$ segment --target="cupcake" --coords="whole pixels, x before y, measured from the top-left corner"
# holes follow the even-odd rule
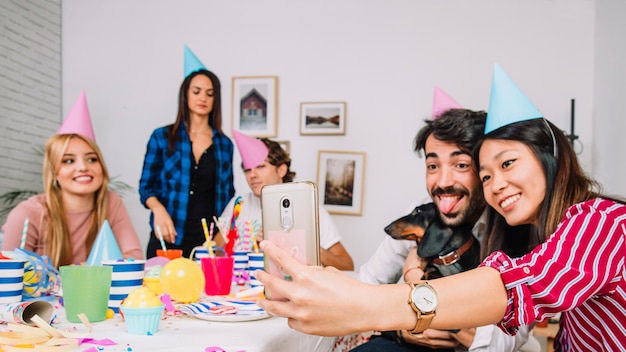
[[[164,305],[156,294],[146,287],[143,286],[136,289],[129,294],[127,298],[122,301],[120,308],[121,313],[125,321],[127,330],[130,334],[151,335],[158,331],[159,325],[164,309]]]

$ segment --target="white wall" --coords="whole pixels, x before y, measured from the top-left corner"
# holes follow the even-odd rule
[[[569,132],[570,99],[577,99],[576,131],[584,148],[580,160],[591,169],[592,127],[595,3],[588,0],[467,1],[361,0],[330,1],[248,0],[224,1],[181,0],[174,2],[143,0],[63,0],[63,112],[67,113],[81,90],[85,89],[98,142],[104,151],[111,174],[136,187],[140,175],[146,143],[153,128],[174,122],[178,89],[182,79],[184,43],[222,79],[225,129],[230,134],[232,76],[271,75],[279,76],[279,116],[277,140],[290,140],[297,180],[316,180],[317,154],[320,149],[367,152],[363,216],[333,216],[357,265],[363,264],[384,236],[383,226],[407,211],[410,204],[427,200],[423,163],[412,151],[412,139],[431,109],[433,85],[438,85],[467,108],[487,109],[493,63],[499,63],[546,116]],[[345,136],[299,136],[299,104],[303,101],[347,101],[347,131]],[[148,235],[148,215],[135,194],[125,199],[139,234]],[[241,172],[236,170],[236,187],[240,190],[248,189]],[[241,164],[237,154],[235,164]]]
[[[626,31],[626,24],[622,16],[626,11],[626,2],[612,0],[614,1],[597,1],[595,54],[596,52],[594,98],[595,102],[593,110],[594,126],[593,140],[594,144],[593,156],[594,176],[603,185],[606,192],[626,197],[626,183],[624,177],[626,173],[626,165],[623,150],[624,132],[626,128],[626,106],[623,101],[626,90],[626,71],[623,66],[626,61],[626,43],[621,38]]]

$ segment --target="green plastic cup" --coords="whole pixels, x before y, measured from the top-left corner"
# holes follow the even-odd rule
[[[111,285],[112,267],[108,266],[70,265],[60,267],[62,295],[66,314],[66,319],[70,322],[79,323],[81,322],[77,314],[84,313],[90,322],[97,322],[105,320],[108,306],[109,294]]]

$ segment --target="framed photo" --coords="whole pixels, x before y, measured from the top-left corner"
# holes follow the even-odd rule
[[[254,137],[275,137],[277,133],[278,82],[278,76],[253,76],[249,77],[232,77],[232,128]]]
[[[334,214],[355,215],[361,215],[363,202],[364,178],[365,162],[366,154],[362,152],[319,151],[318,158],[318,170],[317,181],[320,201],[330,213]]]
[[[290,153],[290,142],[288,141],[275,141],[280,144],[281,148],[287,152],[288,153]]]
[[[346,113],[346,102],[302,102],[300,112],[300,135],[345,135]]]

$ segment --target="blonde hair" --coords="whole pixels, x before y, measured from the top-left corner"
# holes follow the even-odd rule
[[[87,253],[89,253],[100,228],[108,215],[108,200],[107,189],[109,181],[109,175],[101,151],[94,141],[81,135],[75,134],[59,134],[51,137],[47,140],[44,151],[43,170],[43,181],[47,212],[43,215],[48,217],[44,252],[51,260],[55,267],[74,264],[72,243],[62,199],[62,191],[56,179],[57,172],[69,143],[72,139],[77,138],[88,144],[94,151],[102,168],[103,180],[101,187],[95,192],[93,214],[85,245]]]

